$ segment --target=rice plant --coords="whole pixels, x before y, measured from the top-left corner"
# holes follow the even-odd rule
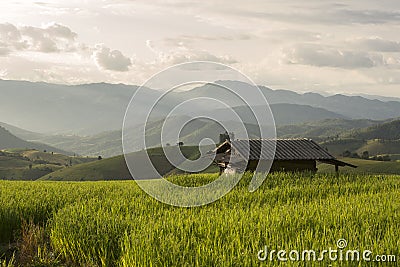
[[[258,252],[266,247],[271,250],[321,250],[336,246],[337,239],[347,239],[349,249],[368,249],[377,254],[392,254],[400,256],[400,176],[350,175],[300,174],[278,173],[268,176],[264,183],[257,191],[250,193],[247,188],[252,174],[247,174],[229,194],[216,202],[203,207],[193,208],[177,208],[160,203],[141,191],[134,181],[90,182],[67,183],[61,182],[0,182],[0,232],[1,242],[9,242],[18,236],[23,220],[32,220],[46,228],[52,251],[61,262],[72,265],[103,266],[277,266],[277,260],[261,262],[257,256]],[[169,177],[172,182],[188,186],[198,186],[214,180],[217,176],[210,174],[180,175]],[[321,262],[307,262],[307,266],[320,266]],[[304,266],[305,262],[296,262],[297,266]],[[333,264],[326,260],[326,265]]]

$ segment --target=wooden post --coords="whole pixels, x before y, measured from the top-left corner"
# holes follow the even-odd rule
[[[339,171],[339,166],[337,165],[335,165],[335,172],[338,173]]]
[[[224,170],[223,167],[219,166],[219,175],[221,175],[222,174]]]

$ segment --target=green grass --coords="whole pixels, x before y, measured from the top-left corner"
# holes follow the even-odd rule
[[[29,167],[20,168],[4,169],[0,169],[0,179],[5,180],[36,180],[48,174],[58,170],[63,167],[61,167],[56,165],[34,165],[31,170]]]
[[[78,165],[62,169],[53,173],[48,174],[40,178],[40,180],[74,181],[89,181],[112,180],[121,180],[132,179],[131,175],[126,165],[124,156],[116,156],[116,157],[104,159],[93,162]],[[183,173],[178,169],[172,165],[166,157],[161,147],[153,148],[147,150],[150,159],[159,173],[164,176]],[[198,147],[186,146],[182,146],[181,149],[183,155],[190,160],[197,159],[200,154]],[[138,162],[142,161],[147,155],[145,151],[131,153],[132,159]],[[205,171],[208,172],[218,172],[217,167],[212,166]],[[155,178],[153,177],[146,177],[146,171],[142,170],[144,178]],[[164,147],[164,149],[176,149],[173,147]]]
[[[400,163],[395,161],[385,162],[380,161],[368,160],[349,158],[341,158],[342,161],[358,166],[357,168],[345,167],[340,167],[340,172],[343,173],[366,174],[400,174]],[[334,173],[334,166],[325,164],[321,164],[317,166],[318,172],[323,173]]]
[[[321,147],[326,148],[327,148],[329,152],[333,155],[338,156],[342,154],[347,150],[352,152],[358,150],[358,149],[366,144],[366,141],[355,139],[342,139],[338,140],[328,141],[320,143]]]
[[[397,154],[400,149],[400,140],[369,140],[365,145],[356,150],[357,153],[361,154],[365,151],[368,151],[370,155],[391,154]]]
[[[320,144],[322,147],[327,148],[330,153],[336,156],[340,156],[347,150],[353,153],[358,153],[360,156],[364,151],[368,151],[371,156],[377,155],[396,154],[400,151],[400,140],[383,140],[379,139],[367,140],[353,139],[347,138],[349,139],[343,139],[331,141],[325,141]]]
[[[61,169],[67,165],[71,164],[74,165],[92,161],[96,159],[85,157],[71,157],[60,154],[47,152],[47,153],[29,149],[8,149],[0,151],[0,179],[5,180],[35,180],[48,174]]]
[[[390,157],[392,161],[396,161],[400,160],[400,154],[388,154]]]
[[[48,162],[50,164],[70,165],[71,164],[73,165],[85,163],[94,161],[97,158],[89,157],[72,157],[61,154],[48,152],[43,152],[35,150],[29,150],[27,151],[23,151],[21,154],[22,156],[27,158],[34,162],[36,160]]]
[[[74,166],[73,167],[63,168],[55,172],[47,174],[39,179],[42,180],[75,181],[90,181],[113,180],[127,180],[132,178],[126,166],[124,156],[118,156],[116,157]],[[373,174],[400,174],[400,166],[399,162],[385,162],[365,160],[348,158],[344,158],[343,161],[359,166],[355,169],[348,167],[340,168],[340,171],[346,173]],[[159,173],[165,176],[183,174],[180,170],[171,165],[162,152],[160,148],[150,149],[149,154],[151,159]],[[194,158],[198,156],[198,151],[196,151],[194,147],[183,147],[184,151],[182,152],[189,158]],[[334,169],[333,165],[321,164],[318,167],[320,173],[334,173]],[[207,173],[214,173],[218,172],[218,168],[212,165],[204,171]],[[145,154],[142,152],[137,152],[133,157],[137,160]]]
[[[59,263],[74,266],[268,266],[276,266],[278,262],[265,262],[261,264],[257,259],[257,252],[267,246],[271,249],[312,249],[319,250],[337,247],[335,243],[340,237],[348,240],[348,249],[368,249],[377,254],[391,253],[400,257],[400,241],[398,237],[400,226],[400,176],[390,175],[365,175],[343,174],[338,177],[327,174],[293,174],[278,173],[268,176],[265,182],[256,192],[250,193],[247,188],[251,176],[247,173],[237,187],[223,198],[207,206],[195,208],[178,208],[159,203],[141,191],[134,181],[82,182],[20,182],[0,181],[0,242],[9,242],[21,227],[21,222],[30,219],[46,228],[52,252],[56,255]],[[216,175],[199,174],[169,177],[170,181],[187,186],[204,184],[215,179]],[[318,263],[300,263],[294,266],[322,266]],[[332,262],[325,262],[323,266],[327,266]],[[332,266],[343,266],[338,262]]]
[[[100,160],[84,164],[80,164],[75,166],[64,168],[55,172],[46,175],[40,178],[40,180],[72,181],[81,181],[88,180],[95,181],[106,180],[131,179],[131,176],[125,164],[123,156],[118,156],[112,158]]]

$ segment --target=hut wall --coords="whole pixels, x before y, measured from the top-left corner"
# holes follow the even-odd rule
[[[285,161],[283,160],[279,160],[273,162],[270,172],[284,171],[288,172],[303,171],[317,171],[316,165],[316,161],[314,160],[289,160]],[[253,171],[257,168],[258,160],[252,160],[248,162],[247,170],[252,171]]]

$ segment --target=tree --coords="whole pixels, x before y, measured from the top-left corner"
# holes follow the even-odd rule
[[[343,152],[342,156],[343,154],[343,157],[351,157],[351,152],[349,150],[345,150],[347,151]]]
[[[98,156],[98,160],[102,160],[102,156]]]
[[[362,154],[361,158],[364,159],[369,159],[369,152],[368,151],[364,151]]]
[[[185,144],[181,141],[176,144],[179,146],[183,146]]]

